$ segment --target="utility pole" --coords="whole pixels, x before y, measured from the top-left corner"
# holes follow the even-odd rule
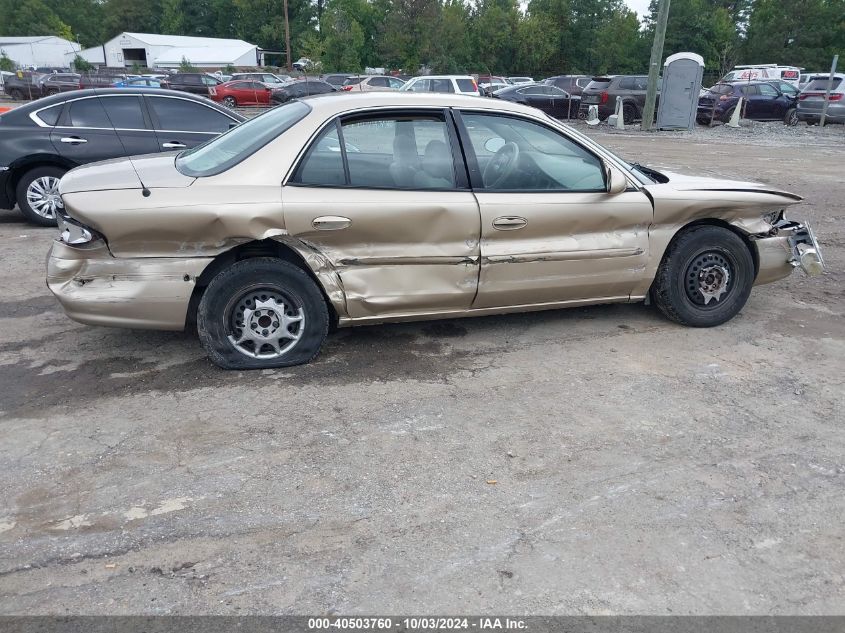
[[[290,31],[289,24],[288,5],[288,1],[284,0],[284,8],[285,30],[286,59],[286,67],[288,72],[292,71],[291,51],[290,42]]]
[[[824,128],[829,103],[831,90],[835,76],[839,55],[837,54],[834,56],[830,73],[829,80],[826,91],[819,125]]]
[[[643,111],[641,129],[650,131],[653,127],[658,82],[663,56],[663,50],[669,10],[670,0],[659,0],[658,12],[654,38],[650,59],[646,99]]]

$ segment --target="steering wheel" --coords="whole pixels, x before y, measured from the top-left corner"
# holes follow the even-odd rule
[[[519,155],[519,148],[514,142],[507,142],[492,156],[483,173],[483,180],[486,188],[496,188],[504,182],[514,171],[518,163]]]

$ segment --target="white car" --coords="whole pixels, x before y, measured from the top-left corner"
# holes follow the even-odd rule
[[[530,77],[524,76],[515,76],[513,77],[507,77],[508,81],[512,84],[516,84],[535,83],[534,79]]]
[[[722,82],[730,82],[760,80],[782,80],[787,82],[798,88],[800,83],[801,68],[793,66],[783,66],[776,64],[761,64],[759,65],[740,65],[736,66],[719,81]]]
[[[384,75],[373,75],[369,76],[363,75],[351,77],[345,81],[341,88],[342,91],[368,92],[373,91],[388,91],[401,89],[405,82],[400,79]]]
[[[400,90],[402,91],[417,92],[449,93],[478,96],[480,94],[478,85],[475,79],[468,75],[431,75],[411,78]]]

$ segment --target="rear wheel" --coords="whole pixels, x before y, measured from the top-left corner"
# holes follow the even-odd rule
[[[327,306],[317,285],[303,270],[287,262],[272,258],[253,258],[238,262],[214,277],[202,297],[197,312],[197,330],[201,341],[212,362],[225,369],[241,369],[283,367],[307,363],[318,354],[327,335],[329,320]]]
[[[36,168],[24,174],[18,183],[16,190],[17,203],[22,213],[30,222],[43,226],[56,226],[56,212],[64,207],[58,189],[59,181],[67,171],[59,167],[45,166]]]
[[[638,115],[637,108],[633,104],[627,103],[623,105],[623,119],[625,124],[629,125],[633,124],[636,119]]]
[[[14,100],[23,100],[24,98],[23,92],[17,88],[13,88],[9,90],[9,96]]]
[[[223,104],[230,108],[233,108],[237,106],[237,102],[235,98],[232,96],[226,96],[223,100]]]
[[[660,265],[651,290],[652,300],[664,315],[674,321],[684,325],[696,327],[712,327],[728,321],[740,311],[748,299],[754,279],[754,263],[749,249],[740,237],[728,229],[715,226],[692,227],[683,233],[671,244]]]

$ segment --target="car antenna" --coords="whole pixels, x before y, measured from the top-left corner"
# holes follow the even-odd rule
[[[150,189],[145,186],[140,175],[129,154],[129,153],[108,112],[104,106],[99,100],[99,94],[97,100],[101,104],[108,120],[118,139],[123,149],[125,155],[133,169],[142,187],[141,192],[143,197],[149,197],[151,193]]]

